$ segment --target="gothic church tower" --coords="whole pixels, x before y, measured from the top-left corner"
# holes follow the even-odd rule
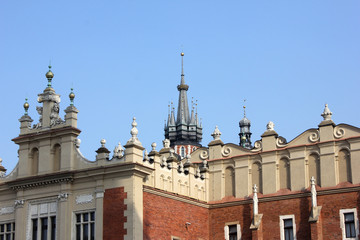
[[[183,61],[184,53],[181,53],[182,61],[181,68],[181,81],[177,88],[179,92],[179,96],[177,113],[177,117],[175,120],[175,108],[172,108],[168,116],[168,120],[165,126],[165,138],[170,140],[170,146],[175,149],[175,153],[179,154],[183,159],[186,155],[190,154],[202,145],[200,143],[202,139],[202,127],[198,119],[198,114],[194,112],[194,108],[192,105],[191,114],[190,116],[187,96],[187,92],[190,87],[185,83],[183,65]]]

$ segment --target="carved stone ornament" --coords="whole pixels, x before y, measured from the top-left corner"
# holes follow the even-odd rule
[[[207,150],[205,150],[201,152],[199,156],[200,158],[200,159],[204,160],[209,158],[209,155]]]
[[[66,201],[68,198],[69,194],[67,193],[60,193],[57,198],[58,198],[59,201]]]
[[[77,137],[74,141],[74,146],[75,144],[76,148],[79,148],[81,143],[81,140],[78,138]]]
[[[163,142],[163,148],[170,148],[170,140],[168,139],[164,139]]]
[[[324,121],[327,120],[331,120],[331,117],[332,113],[328,107],[328,104],[325,104],[324,112],[320,115],[322,116]]]
[[[123,157],[124,153],[124,150],[121,144],[120,145],[120,141],[113,151],[113,157],[115,158],[119,158],[119,159]]]
[[[54,94],[56,93],[46,92],[48,93],[43,93],[38,95],[38,97],[37,101],[40,103],[44,102],[45,101],[49,101],[57,103],[60,103],[60,95]]]
[[[0,215],[5,215],[14,213],[15,208],[12,206],[8,206],[10,207],[4,207],[0,208]]]
[[[62,120],[59,116],[59,103],[55,102],[51,110],[50,119],[50,125],[51,127],[54,126],[65,123],[66,122]]]
[[[315,179],[313,175],[310,180],[311,184],[311,193],[312,203],[312,207],[317,207],[317,193],[315,185]]]
[[[41,128],[42,126],[43,109],[43,107],[36,106],[36,110],[40,116],[39,117],[39,121],[38,123],[33,125],[33,128],[36,129]]]
[[[335,127],[334,130],[334,137],[338,139],[339,138],[340,138],[344,137],[345,133],[345,130],[344,129],[339,127]]]
[[[255,217],[258,213],[258,205],[257,188],[256,184],[254,184],[253,189],[253,214]]]
[[[254,148],[250,151],[254,152],[257,152],[262,150],[262,144],[261,140],[256,141],[254,144]]]
[[[287,145],[287,140],[283,137],[279,136],[276,140],[276,146],[280,148],[288,146]]]
[[[214,139],[215,140],[220,140],[221,133],[219,129],[218,130],[218,126],[216,126],[214,131],[211,135]]]
[[[133,117],[132,128],[130,132],[131,136],[132,136],[128,141],[128,143],[132,143],[138,145],[142,146],[141,145],[141,143],[138,138],[138,136],[137,138],[138,132],[136,119],[137,118]]]
[[[163,157],[160,164],[161,167],[165,167],[167,163],[166,162],[166,158],[164,155]]]
[[[316,131],[310,134],[309,137],[309,141],[315,143],[313,142],[318,142],[320,139],[319,131],[317,129]]]
[[[88,194],[86,195],[80,195],[76,197],[76,204],[83,204],[90,203],[92,202],[94,198],[92,194]]]
[[[23,206],[25,202],[26,201],[22,199],[20,200],[15,200],[14,204],[16,209],[17,208],[23,207]]]
[[[224,146],[223,146],[221,150],[221,153],[223,157],[228,157],[230,155],[232,151],[230,147]]]
[[[274,129],[274,123],[271,121],[269,121],[267,125],[267,131],[273,131]]]
[[[152,149],[152,151],[156,151],[156,147],[157,145],[154,141],[151,145]]]

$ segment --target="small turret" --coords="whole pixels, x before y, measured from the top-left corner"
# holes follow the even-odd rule
[[[245,105],[243,106],[244,110],[244,116],[240,121],[239,123],[240,131],[239,135],[240,139],[240,143],[239,145],[245,148],[250,149],[252,148],[251,143],[251,134],[250,129],[251,123],[249,119],[247,118],[246,117],[246,107]]]

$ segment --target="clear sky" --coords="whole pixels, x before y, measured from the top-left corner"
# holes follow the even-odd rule
[[[19,119],[24,113],[23,107],[24,99],[29,98],[29,115],[37,122],[39,117],[36,111],[37,95],[45,89],[47,82],[45,75],[50,59],[54,74],[53,87],[62,97],[60,113],[69,105],[68,95],[72,86],[76,95],[75,104],[79,111],[78,126],[82,131],[79,137],[82,141],[80,149],[88,159],[93,160],[102,138],[108,140],[106,145],[111,151],[119,141],[124,145],[130,137],[132,117],[137,116],[139,139],[149,151],[152,142],[157,142],[159,151],[164,135],[164,121],[167,117],[169,100],[177,103],[178,93],[176,86],[180,83],[181,51],[185,53],[184,61],[185,81],[190,87],[187,96],[198,100],[198,112],[203,124],[203,145],[209,144],[215,125],[219,126],[223,141],[238,144],[239,121],[243,116],[243,99],[247,99],[247,117],[252,121],[253,143],[265,131],[267,122],[271,120],[275,123],[275,130],[289,141],[309,128],[316,128],[321,121],[324,104],[328,102],[335,123],[347,123],[359,127],[360,111],[359,105],[360,69],[360,0],[279,1],[275,0],[243,1],[186,1],[134,1],[0,1],[0,127],[0,156],[9,174],[17,162],[17,146],[10,140],[19,134]]]

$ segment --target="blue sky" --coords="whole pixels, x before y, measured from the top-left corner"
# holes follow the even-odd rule
[[[252,121],[253,143],[265,131],[267,122],[273,121],[278,134],[290,140],[309,128],[316,128],[320,122],[324,104],[328,102],[335,123],[347,123],[359,127],[360,111],[358,104],[360,69],[360,0],[337,1],[326,0],[312,1],[258,1],[1,1],[0,6],[0,116],[0,156],[9,173],[17,163],[17,146],[10,140],[19,134],[19,118],[25,113],[22,106],[25,98],[29,98],[29,114],[37,123],[38,117],[35,107],[41,105],[36,102],[37,94],[44,90],[47,82],[45,76],[50,59],[54,73],[53,88],[62,96],[61,113],[69,104],[68,95],[72,86],[76,95],[75,106],[79,109],[78,126],[81,131],[81,150],[86,157],[93,160],[102,138],[107,139],[107,146],[111,151],[119,141],[124,145],[130,137],[132,116],[137,116],[140,142],[149,150],[152,142],[156,142],[159,150],[164,136],[163,127],[168,111],[169,100],[177,103],[178,92],[176,87],[180,81],[181,51],[185,52],[184,62],[185,80],[189,87],[188,96],[198,100],[198,111],[203,123],[203,146],[210,142],[215,125],[219,126],[224,142],[238,143],[239,121],[243,115],[243,99],[247,99],[247,117]]]

